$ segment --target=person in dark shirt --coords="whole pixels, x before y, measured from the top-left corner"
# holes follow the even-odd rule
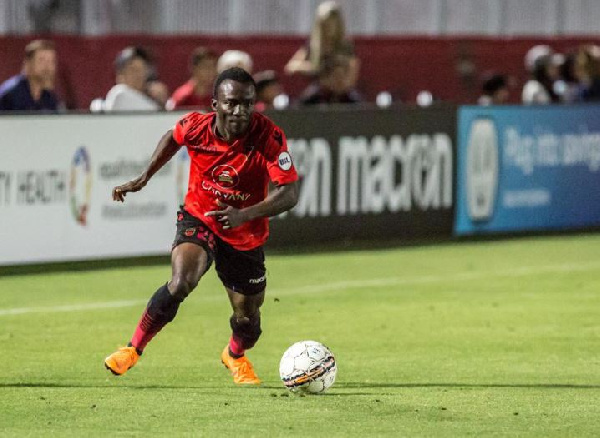
[[[255,111],[260,112],[274,108],[274,100],[278,95],[282,94],[283,90],[275,71],[271,70],[266,70],[256,73],[254,76],[256,87],[256,96]]]
[[[342,55],[338,55],[326,60],[323,64],[318,80],[305,89],[300,99],[300,105],[332,104],[339,103],[345,104],[357,103],[362,100],[358,92],[352,87],[349,67],[350,65],[348,57]]]
[[[0,85],[0,111],[57,111],[60,107],[60,102],[54,91],[57,64],[55,47],[53,42],[48,40],[36,40],[29,43],[25,49],[25,58],[22,73],[12,77]]]

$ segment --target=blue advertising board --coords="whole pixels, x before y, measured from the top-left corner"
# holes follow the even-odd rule
[[[496,107],[463,107],[458,110],[458,153],[455,234],[459,235],[561,229],[573,229],[600,225],[600,106],[580,106],[525,107],[516,106]]]

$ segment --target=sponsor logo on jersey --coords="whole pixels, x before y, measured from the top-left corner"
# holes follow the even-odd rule
[[[238,185],[239,181],[239,176],[236,170],[232,167],[228,165],[220,165],[213,168],[212,173],[212,177],[213,181],[219,188],[224,189],[230,189],[234,188]]]
[[[201,186],[203,190],[213,193],[216,196],[223,199],[225,201],[246,201],[250,198],[251,194],[249,193],[245,193],[238,191],[222,191],[217,188],[213,187],[210,183],[211,182],[203,181],[202,182]]]
[[[285,171],[289,170],[292,166],[292,160],[290,155],[288,152],[284,151],[279,154],[278,160],[278,164],[281,169]]]

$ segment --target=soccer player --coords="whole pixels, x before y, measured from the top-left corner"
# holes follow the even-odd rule
[[[114,375],[122,375],[137,362],[149,341],[168,323],[173,320],[181,303],[195,287],[214,261],[217,273],[227,292],[233,311],[230,321],[232,334],[221,355],[222,362],[232,373],[234,382],[240,384],[257,384],[261,383],[244,352],[254,346],[261,334],[260,308],[264,300],[266,281],[263,246],[268,236],[268,218],[291,209],[297,202],[297,174],[290,157],[283,132],[266,117],[253,111],[256,93],[253,78],[242,68],[231,68],[218,75],[214,85],[213,112],[207,114],[191,113],[182,118],[162,137],[145,172],[134,180],[113,188],[113,200],[123,202],[127,193],[140,191],[158,170],[174,156],[181,146],[187,146],[191,159],[189,185],[184,205],[177,215],[177,230],[172,252],[172,276],[169,282],[159,288],[150,299],[129,344],[106,358],[105,365]],[[268,191],[269,180],[275,187]]]

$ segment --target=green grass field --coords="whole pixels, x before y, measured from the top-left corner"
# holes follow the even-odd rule
[[[136,367],[123,377],[113,377],[103,368],[103,357],[127,342],[150,294],[169,277],[170,266],[138,267],[96,271],[0,277],[0,436],[260,436],[452,436],[496,436],[567,437],[600,436],[600,234],[579,236],[547,237],[394,249],[269,256],[269,292],[263,311],[263,338],[249,355],[264,383],[261,388],[236,388],[218,359],[229,335],[229,303],[212,270],[181,308],[176,320],[155,338]],[[300,397],[289,394],[278,379],[278,365],[282,352],[293,342],[306,339],[320,340],[335,352],[339,369],[336,385],[325,395]]]

